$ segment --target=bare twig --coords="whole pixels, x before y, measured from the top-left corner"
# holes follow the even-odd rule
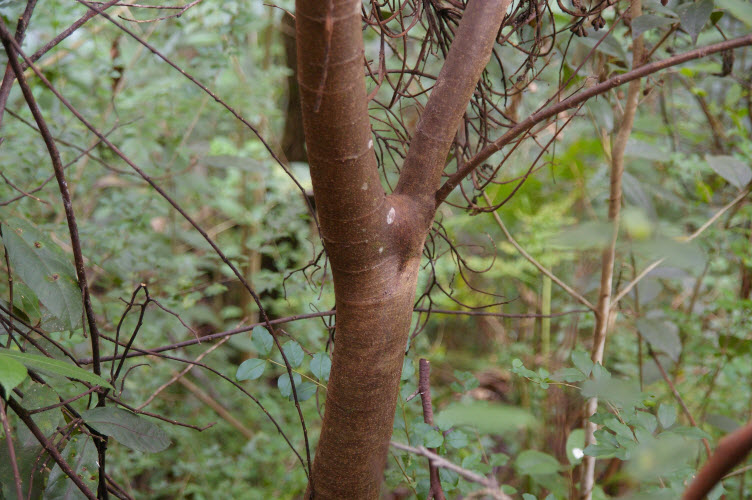
[[[422,357],[419,361],[419,377],[418,390],[421,396],[422,406],[424,421],[427,424],[433,426],[433,410],[431,398],[430,383],[430,362]],[[437,466],[429,460],[429,468],[430,488],[427,499],[433,498],[436,500],[446,500],[441,484]],[[428,450],[435,454],[437,453],[437,448],[429,448]]]
[[[17,500],[23,500],[22,482],[19,471],[14,447],[13,443],[11,429],[8,420],[4,401],[0,398],[0,419],[5,436],[8,448],[8,458],[12,469],[16,492]]]

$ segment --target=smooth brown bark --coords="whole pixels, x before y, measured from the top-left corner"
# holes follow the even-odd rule
[[[308,493],[311,498],[378,498],[391,435],[401,370],[411,318],[422,248],[435,212],[434,198],[454,134],[487,60],[510,0],[470,1],[452,49],[425,110],[395,194],[387,195],[382,188],[372,141],[363,67],[363,46],[359,0],[297,0],[296,5],[296,33],[298,52],[298,75],[308,156],[322,236],[331,265],[336,301],[336,330],[331,375],[327,390],[325,413]]]

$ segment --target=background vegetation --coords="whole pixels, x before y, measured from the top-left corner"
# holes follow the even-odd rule
[[[511,151],[495,181],[480,192],[470,180],[441,208],[425,254],[411,339],[405,357],[393,441],[433,449],[452,463],[487,478],[481,485],[447,467],[439,470],[446,496],[491,495],[492,479],[514,498],[569,498],[577,484],[583,453],[598,459],[594,497],[678,498],[718,440],[752,417],[752,314],[751,135],[752,83],[748,48],[732,56],[715,54],[645,79],[625,157],[624,194],[613,281],[618,301],[601,365],[590,360],[594,314],[542,271],[540,266],[594,304],[599,296],[601,252],[612,240],[608,214],[610,157],[625,90],[619,87],[566,115]],[[106,463],[115,495],[140,498],[298,498],[306,490],[305,441],[283,361],[266,329],[254,327],[259,313],[220,258],[181,215],[82,125],[29,69],[28,82],[60,149],[77,219],[92,300],[103,339],[102,356],[113,356],[114,337],[143,350],[174,346],[163,355],[200,362],[201,367],[154,355],[103,364],[103,378],[119,373],[111,394],[131,410],[146,411],[125,437],[105,428],[125,415],[96,415],[91,394],[69,403],[95,430],[110,436]],[[281,325],[281,341],[292,369],[309,438],[315,444],[328,375],[333,291],[319,239],[304,196],[270,156],[258,136],[194,84],[105,19],[97,16],[37,61],[42,73],[68,100],[197,221],[252,284],[273,319],[310,315]],[[28,411],[54,405],[87,390],[57,366],[34,365],[33,358],[10,359],[14,353],[45,354],[74,367],[62,348],[87,369],[92,355],[75,275],[66,218],[45,148],[17,84],[10,93],[2,120],[0,216],[4,254],[0,284],[0,382]],[[304,155],[291,152],[284,127],[297,119],[287,108],[291,65],[284,48],[291,29],[282,19],[293,4],[205,0],[164,21],[175,11],[116,6],[107,12],[213,91],[253,125],[275,150],[290,155],[289,169],[307,191],[311,186]],[[546,56],[532,60],[520,51],[500,49],[502,64],[489,67],[483,79],[525,89],[499,105],[515,117],[526,117],[583,63],[570,85],[572,90],[631,67],[631,45],[636,29],[657,59],[750,32],[752,11],[745,0],[669,1],[666,6],[646,0],[642,17],[618,24],[625,1],[603,12],[608,38],[588,24],[583,38],[563,30]],[[0,499],[17,497],[6,438],[12,441],[25,490],[32,498],[76,498],[80,493],[11,410],[0,454]],[[385,186],[394,180],[401,156],[395,139],[415,125],[429,78],[415,78],[409,91],[418,96],[393,109],[378,104],[392,94],[376,89],[372,120]],[[91,434],[68,409],[59,407],[32,415],[38,426],[96,491],[96,457]],[[430,486],[425,457],[393,447],[383,490],[388,498],[425,498]],[[46,0],[36,8],[22,48],[30,55],[84,14],[87,8],[66,1]],[[712,493],[710,498],[750,498],[752,477],[743,462]],[[426,424],[417,388],[419,358],[430,360],[435,425]],[[585,448],[581,420],[586,399],[599,396],[597,443]],[[11,27],[26,5],[4,1],[0,14]],[[427,28],[419,24],[411,33],[406,55],[417,53]],[[380,37],[366,29],[366,56],[379,55]],[[422,71],[436,75],[441,61],[429,58]],[[551,14],[565,26],[569,18],[553,4]],[[399,72],[402,62],[394,55],[383,66]],[[17,379],[15,362],[34,371]],[[238,328],[246,330],[234,335],[214,335]],[[571,118],[563,134],[556,126]],[[482,210],[504,202],[499,211]]]

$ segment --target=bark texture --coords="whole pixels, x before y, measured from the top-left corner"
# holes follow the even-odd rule
[[[331,264],[336,300],[336,328],[331,376],[328,385],[324,419],[308,491],[308,498],[378,498],[391,435],[401,370],[411,318],[422,248],[435,213],[435,195],[455,132],[490,53],[510,0],[473,0],[469,4],[447,61],[422,117],[395,194],[387,195],[382,188],[372,141],[364,75],[360,0],[297,0],[296,5],[296,29],[299,88],[311,175],[323,241]]]

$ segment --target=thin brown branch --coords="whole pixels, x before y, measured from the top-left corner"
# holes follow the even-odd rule
[[[752,34],[744,36],[692,50],[663,60],[644,65],[625,73],[611,78],[601,83],[580,92],[533,114],[513,127],[501,137],[485,148],[464,164],[456,173],[451,175],[437,193],[436,197],[437,205],[443,202],[459,183],[471,172],[480,166],[492,155],[511,142],[519,135],[537,125],[555,116],[559,113],[577,106],[594,97],[622,85],[665,69],[716,53],[745,46],[752,45]]]
[[[1,398],[0,401],[0,419],[5,436],[8,448],[8,457],[12,470],[16,491],[17,500],[23,500],[23,489],[13,442],[11,429],[8,421],[5,403]]]
[[[433,426],[433,410],[431,398],[430,379],[430,362],[422,357],[419,361],[419,377],[418,390],[421,396],[422,407],[424,420],[426,424]],[[430,489],[428,495],[428,499],[445,500],[445,496],[441,484],[437,466],[429,460],[429,467]],[[428,448],[433,453],[437,453],[437,448]]]

